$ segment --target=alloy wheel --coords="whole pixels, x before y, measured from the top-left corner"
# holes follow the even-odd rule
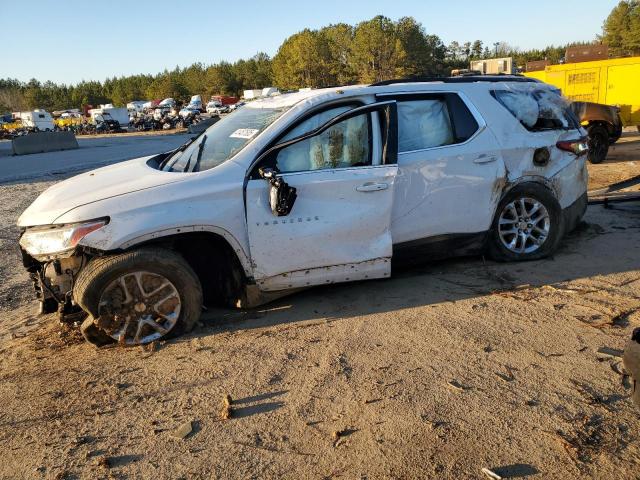
[[[551,222],[549,214],[545,206],[537,200],[532,198],[522,197],[509,202],[503,209],[498,220],[498,233],[502,245],[510,251],[519,254],[529,254],[539,250],[550,235]]]
[[[161,338],[174,328],[179,318],[181,309],[181,300],[178,291],[171,281],[161,275],[145,271],[137,271],[122,275],[107,286],[101,295],[98,307],[98,325],[119,343],[128,345],[145,344]]]

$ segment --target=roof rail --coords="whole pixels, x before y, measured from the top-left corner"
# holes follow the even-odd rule
[[[536,79],[518,75],[496,74],[498,75],[466,75],[454,77],[436,77],[438,76],[422,77],[418,76],[405,78],[382,81],[370,84],[370,86],[384,86],[402,83],[421,83],[432,82],[455,83],[495,82],[505,82],[540,83],[540,81]]]

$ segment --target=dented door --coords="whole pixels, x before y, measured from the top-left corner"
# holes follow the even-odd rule
[[[392,251],[390,224],[397,167],[395,163],[395,144],[385,141],[389,136],[377,122],[377,116],[370,117],[376,106],[354,108],[365,116],[371,135],[362,137],[362,150],[357,155],[364,156],[365,150],[369,155],[367,161],[351,161],[353,165],[339,161],[317,168],[319,159],[326,152],[342,160],[360,147],[351,140],[347,151],[337,153],[341,134],[352,135],[353,126],[341,128],[340,123],[299,143],[294,142],[280,152],[273,165],[279,179],[289,187],[295,188],[295,201],[289,213],[277,217],[270,203],[270,183],[261,178],[249,179],[246,190],[247,226],[255,280],[262,290],[271,291],[329,283],[385,277],[389,276]],[[353,138],[361,139],[360,131]],[[299,167],[300,171],[285,171]]]

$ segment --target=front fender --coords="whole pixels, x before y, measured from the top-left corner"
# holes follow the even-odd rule
[[[240,243],[231,233],[222,228],[210,225],[190,225],[188,226],[181,226],[148,233],[133,238],[121,244],[120,249],[128,249],[149,241],[180,234],[203,232],[216,234],[225,239],[237,256],[247,277],[253,277],[253,269],[249,256]],[[83,246],[95,248],[89,245],[85,245],[83,241]]]
[[[226,176],[207,171],[193,175],[189,181],[158,186],[152,189],[139,191],[78,206],[57,219],[56,223],[75,223],[91,218],[109,217],[110,221],[106,226],[89,234],[80,241],[79,246],[106,252],[127,249],[144,242],[166,236],[192,232],[212,232],[225,239],[235,252],[247,276],[253,277],[250,260],[242,188],[244,170],[230,162],[215,168]]]

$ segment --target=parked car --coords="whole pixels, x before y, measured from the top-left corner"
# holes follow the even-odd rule
[[[156,105],[159,107],[175,108],[176,106],[176,101],[172,98],[165,98]]]
[[[200,115],[200,109],[191,107],[192,106],[190,106],[182,108],[179,112],[179,116],[183,118],[195,118],[195,117]]]
[[[92,116],[96,126],[96,133],[117,133],[123,131],[120,123],[112,117],[110,113],[98,113]]]
[[[239,108],[244,105],[245,105],[245,102],[243,101],[241,101],[229,106],[229,111],[234,111],[238,108]]]
[[[222,104],[218,102],[210,101],[206,106],[206,113],[212,114],[217,112],[218,106],[219,108]]]
[[[224,113],[228,113],[231,111],[231,107],[228,105],[224,105],[218,102],[213,101],[208,103],[206,108],[206,112],[212,115],[219,115]]]
[[[49,188],[19,218],[24,264],[34,281],[42,312],[58,311],[64,320],[82,321],[82,333],[92,343],[142,344],[191,330],[205,305],[254,307],[296,290],[322,284],[390,277],[392,264],[404,261],[430,260],[446,254],[484,252],[499,261],[523,261],[543,258],[555,252],[563,236],[579,222],[587,206],[586,134],[564,100],[549,86],[522,77],[451,78],[433,82],[384,82],[372,85],[315,90],[256,100],[221,120],[183,146],[171,152],[112,165],[68,179]]]

